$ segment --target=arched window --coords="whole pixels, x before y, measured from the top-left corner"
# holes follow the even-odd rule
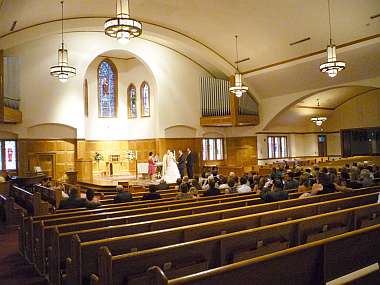
[[[136,89],[135,85],[131,84],[130,84],[127,91],[128,95],[128,118],[137,118],[137,98]]]
[[[99,113],[99,117],[104,118],[112,118],[117,117],[117,103],[118,99],[117,92],[117,84],[118,86],[117,77],[117,72],[116,68],[110,60],[106,59],[99,63],[98,70],[98,99]]]
[[[147,82],[145,80],[141,85],[140,89],[141,107],[141,116],[144,117],[149,117],[150,115],[150,88]]]

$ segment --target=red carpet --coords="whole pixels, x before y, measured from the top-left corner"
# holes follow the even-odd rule
[[[35,273],[32,266],[27,263],[24,259],[18,252],[18,239],[17,230],[5,230],[0,223],[0,284],[11,285],[43,285],[48,284],[46,281]]]

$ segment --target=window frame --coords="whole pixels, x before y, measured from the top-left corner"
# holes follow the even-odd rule
[[[115,64],[108,58],[105,58],[99,62],[97,69],[97,87],[98,107],[98,118],[110,118],[110,119],[114,118],[118,118],[118,71]],[[101,107],[100,88],[99,71],[101,66],[103,62],[105,62],[110,65],[112,71],[114,75],[114,101],[115,115],[111,117],[105,116],[101,116]]]
[[[147,81],[143,81],[140,86],[140,107],[141,117],[150,117],[151,115],[151,91],[150,86]],[[146,114],[145,115],[144,108],[144,102],[143,89],[145,85],[148,87],[148,105],[149,105],[148,109],[148,113]]]
[[[15,171],[17,174],[18,170],[19,161],[18,148],[18,143],[17,139],[1,139],[0,142],[1,161],[1,170],[4,171],[8,172],[9,171]],[[14,169],[7,169],[6,166],[6,155],[5,142],[7,141],[14,141],[15,143],[15,152],[16,168]]]
[[[134,119],[138,118],[138,102],[137,89],[135,85],[136,84],[130,83],[127,89],[127,105],[128,119]],[[136,104],[136,112],[135,116],[132,116],[131,105],[131,96],[130,91],[132,88],[132,86],[135,90]]]
[[[288,145],[287,136],[267,136],[267,149],[268,159],[272,159],[287,158],[288,156]],[[275,148],[275,144],[276,138],[278,138],[280,143],[279,144],[279,156],[276,156]],[[281,140],[283,137],[285,141],[285,155],[283,156],[282,154],[283,152]],[[271,138],[273,141],[273,146],[271,147],[269,142]],[[273,156],[270,156],[270,147],[271,149],[273,154]]]
[[[225,142],[224,138],[216,137],[212,138],[202,138],[202,145],[201,143],[202,149],[202,160],[205,161],[223,161],[225,158]],[[214,141],[214,152],[213,157],[214,155],[215,159],[210,159],[211,155],[210,154],[210,145],[209,141],[212,140]],[[218,155],[217,141],[220,140],[221,140],[221,159],[217,159]],[[204,151],[205,151],[204,147],[204,143],[206,140],[206,157],[204,157]]]

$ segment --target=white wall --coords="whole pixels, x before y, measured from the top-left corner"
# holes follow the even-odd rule
[[[21,108],[23,115],[23,123],[11,127],[12,131],[18,133],[20,138],[27,137],[27,128],[31,126],[48,123],[55,123],[67,125],[77,129],[78,138],[103,139],[117,139],[164,137],[166,128],[177,125],[185,125],[196,129],[198,134],[202,133],[202,129],[199,124],[200,112],[200,98],[199,77],[204,76],[210,76],[204,70],[187,58],[163,46],[141,39],[135,39],[124,46],[100,33],[70,33],[65,35],[65,40],[69,53],[69,63],[77,68],[77,75],[64,84],[49,75],[49,67],[57,63],[57,49],[59,45],[58,37],[54,34],[5,50],[5,56],[17,56],[20,61],[20,86]],[[138,128],[134,131],[118,122],[113,130],[106,132],[110,124],[104,120],[98,121],[92,117],[94,123],[91,128],[85,121],[83,103],[83,81],[86,75],[87,68],[98,55],[112,49],[124,49],[136,55],[150,71],[156,83],[154,113],[159,115],[153,118],[154,122],[154,129],[151,123],[145,124],[147,120],[139,122]],[[123,131],[118,131],[121,126]],[[124,132],[126,127],[129,132]]]
[[[98,87],[97,76],[98,66],[105,57],[97,57],[89,66],[86,75],[88,86],[88,104],[89,114],[85,121],[85,125],[86,139],[95,140],[95,139],[108,140],[136,139],[141,138],[152,138],[156,137],[157,104],[156,99],[156,85],[154,77],[148,68],[137,59],[124,60],[115,58],[109,58],[114,64],[118,73],[118,110],[116,118],[99,118],[98,109]],[[150,85],[150,95],[151,117],[141,117],[140,85],[145,81]],[[134,119],[128,119],[127,91],[128,87],[132,83],[136,87],[138,116]]]

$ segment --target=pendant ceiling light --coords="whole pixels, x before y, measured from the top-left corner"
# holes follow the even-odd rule
[[[339,71],[341,71],[346,68],[346,63],[342,61],[337,61],[336,51],[336,47],[333,43],[332,38],[331,17],[330,4],[330,0],[328,0],[329,20],[329,32],[330,36],[329,40],[329,44],[327,47],[327,62],[324,63],[320,65],[320,71],[328,74],[329,77],[335,77]]]
[[[68,65],[68,53],[67,49],[64,48],[63,33],[63,15],[64,1],[61,1],[61,17],[62,15],[61,22],[61,47],[58,51],[58,65],[50,67],[50,74],[53,76],[58,78],[61,82],[65,82],[71,77],[75,76],[76,74],[76,68],[72,67]]]
[[[316,124],[317,126],[321,126],[323,123],[324,122],[327,120],[327,117],[321,116],[314,116],[316,117],[312,117],[310,120]],[[320,106],[319,99],[317,99],[317,107],[319,108]]]
[[[240,61],[239,62],[238,55],[238,37],[239,36],[235,35],[235,39],[236,57],[236,71],[235,75],[234,86],[231,86],[229,89],[230,92],[234,93],[237,97],[241,97],[242,95],[248,91],[248,87],[243,85],[242,79],[242,75],[239,71],[238,65]]]
[[[111,37],[116,38],[119,42],[123,43],[127,43],[130,39],[141,36],[142,30],[142,24],[138,21],[130,18],[129,7],[129,0],[116,0],[116,18],[112,18],[107,20],[104,24],[105,34]]]

